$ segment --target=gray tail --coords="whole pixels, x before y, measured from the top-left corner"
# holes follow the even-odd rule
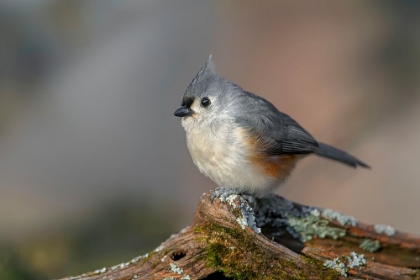
[[[369,166],[353,156],[343,151],[326,144],[319,142],[318,141],[319,147],[313,152],[317,155],[330,159],[335,160],[355,168],[358,166],[361,166],[366,168],[370,168],[370,166]]]

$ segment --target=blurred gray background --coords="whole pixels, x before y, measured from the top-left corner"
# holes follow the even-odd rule
[[[245,88],[270,100],[282,111],[292,116],[318,139],[348,151],[372,166],[372,170],[354,169],[316,157],[303,160],[288,181],[277,193],[300,203],[336,209],[369,223],[385,223],[405,231],[420,233],[420,224],[416,213],[420,212],[420,81],[419,77],[420,39],[420,1],[330,1],[314,2],[284,1],[183,1],[39,0],[1,0],[0,8],[0,279],[44,279],[76,274],[125,261],[156,247],[171,234],[190,224],[201,194],[217,186],[195,168],[186,149],[185,136],[179,119],[173,116],[185,89],[212,52],[219,73]]]

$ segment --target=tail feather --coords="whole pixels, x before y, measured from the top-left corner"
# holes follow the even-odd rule
[[[314,152],[316,155],[338,161],[345,164],[355,168],[358,166],[361,166],[367,168],[371,168],[368,165],[351,155],[343,151],[326,144],[319,142],[318,141],[319,146]]]

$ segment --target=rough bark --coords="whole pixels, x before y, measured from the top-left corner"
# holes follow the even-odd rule
[[[353,218],[332,210],[300,205],[274,195],[266,199],[256,200],[249,196],[235,195],[218,198],[210,202],[211,192],[202,195],[192,224],[177,234],[173,235],[152,252],[116,266],[101,269],[78,276],[62,278],[68,280],[93,279],[112,279],[116,280],[137,279],[316,279],[420,279],[420,237],[394,230],[391,226],[365,224]]]

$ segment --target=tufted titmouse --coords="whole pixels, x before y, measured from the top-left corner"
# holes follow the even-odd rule
[[[370,167],[348,153],[317,141],[292,118],[276,109],[270,102],[252,93],[246,91],[232,82],[219,76],[216,72],[211,56],[190,84],[183,95],[181,107],[174,112],[175,116],[182,117],[182,125],[186,131],[187,145],[190,153],[195,164],[203,174],[209,177],[221,187],[232,189],[259,197],[267,195],[287,178],[299,160],[311,153],[327,158],[338,161],[353,167]]]

